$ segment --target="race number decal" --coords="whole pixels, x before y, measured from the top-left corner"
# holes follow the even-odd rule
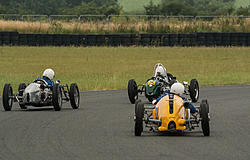
[[[148,85],[155,85],[156,82],[154,80],[150,80],[149,82],[148,80]]]

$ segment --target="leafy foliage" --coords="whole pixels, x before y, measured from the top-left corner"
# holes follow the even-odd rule
[[[249,0],[0,0],[0,14],[41,14],[47,15],[66,14],[76,15],[89,14],[102,14],[107,15],[124,13],[129,8],[131,14],[136,13],[140,14],[157,15],[161,14],[162,15],[230,15],[235,14],[250,15],[250,4]],[[144,12],[143,7],[141,12],[132,11],[140,8],[140,7],[144,6]],[[122,8],[120,4],[127,7]]]
[[[79,14],[77,15],[84,14],[119,14],[121,9],[122,8],[118,5],[117,0],[104,0],[106,1],[100,0],[7,0],[9,1],[4,0],[0,0],[0,13],[9,14],[43,14],[47,15],[60,14]]]
[[[144,7],[147,14],[151,15],[155,14],[172,15],[228,15],[244,13],[243,15],[250,15],[250,7],[242,7],[238,9],[235,6],[236,0],[161,0],[161,3],[157,5],[153,4],[153,0],[151,0],[149,4]]]
[[[238,8],[243,7],[241,8],[246,8],[250,6],[250,1],[248,0],[235,0],[235,6]]]

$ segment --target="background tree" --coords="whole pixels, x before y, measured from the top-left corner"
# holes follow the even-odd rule
[[[47,15],[58,14],[119,14],[121,9],[121,8],[118,4],[117,0],[0,0],[0,14],[43,14]]]
[[[161,0],[161,3],[157,5],[154,5],[151,0],[150,3],[144,7],[145,9],[146,14],[150,14],[150,15],[154,14],[171,15],[227,15],[238,14],[237,10],[235,7],[235,0]],[[245,12],[243,13],[247,14],[246,9],[244,10],[240,9]]]
[[[195,15],[197,13],[195,7],[191,5],[192,4],[185,0],[162,0],[161,9],[161,13],[167,15]]]
[[[162,14],[160,9],[160,5],[159,4],[155,4],[154,5],[153,0],[150,0],[150,3],[148,5],[144,6],[146,14],[149,15],[158,15]]]
[[[72,14],[76,15],[85,14],[105,14],[103,15],[117,14],[115,15],[122,13],[122,8],[123,7],[119,6],[118,0],[0,0],[0,14],[43,14],[47,15],[58,14]],[[151,0],[148,5],[144,6],[146,14],[151,15],[233,15],[237,14],[250,15],[249,11],[249,7],[242,7],[237,9],[236,4],[237,0],[161,0],[158,4],[153,0]]]
[[[238,16],[239,15],[243,15],[244,16],[250,15],[250,4],[249,6],[244,8],[242,7],[240,7],[237,11]]]

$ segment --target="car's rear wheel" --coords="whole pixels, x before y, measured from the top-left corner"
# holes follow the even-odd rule
[[[199,85],[197,80],[196,79],[192,79],[190,83],[189,89],[190,95],[191,100],[192,98],[192,102],[197,102],[199,98]]]
[[[201,104],[200,105],[200,115],[202,119],[201,123],[202,125],[202,129],[204,136],[210,136],[210,132],[209,119],[208,115],[209,111],[209,106],[207,102],[207,100],[202,100]]]
[[[128,85],[128,94],[130,102],[133,104],[135,103],[136,99],[138,99],[138,94],[137,85],[134,79],[130,79],[132,80],[129,80]]]
[[[11,84],[6,84],[4,85],[3,94],[2,100],[3,102],[3,106],[5,111],[11,111],[13,103],[13,97],[12,99],[13,94],[13,90]]]
[[[26,84],[24,83],[20,83],[18,89],[18,94],[19,96],[23,96],[24,89],[26,88]],[[23,109],[27,109],[27,108],[23,102],[22,102],[20,103],[19,104],[20,108]]]
[[[60,111],[62,107],[62,93],[61,88],[59,84],[55,84],[53,87],[52,92],[52,101],[54,108],[55,111]]]
[[[80,100],[80,96],[78,87],[76,83],[72,83],[70,87],[69,98],[70,96],[70,102],[73,109],[78,109],[79,107]]]
[[[139,102],[136,106],[135,119],[135,123],[134,132],[135,136],[141,136],[141,134],[143,130],[143,126],[144,110],[144,104],[141,102]]]

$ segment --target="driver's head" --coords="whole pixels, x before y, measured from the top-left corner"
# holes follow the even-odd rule
[[[170,92],[173,93],[180,95],[184,93],[184,85],[180,83],[174,83],[171,87]]]
[[[161,63],[157,63],[155,66],[154,72],[155,76],[158,75],[164,75],[162,76],[166,75],[166,69]]]
[[[49,78],[51,80],[53,80],[54,76],[55,75],[53,70],[51,69],[47,69],[43,72],[43,76]]]

